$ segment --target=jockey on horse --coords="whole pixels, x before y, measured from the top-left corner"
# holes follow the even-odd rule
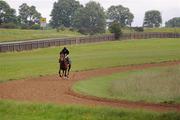
[[[62,77],[62,75],[60,74],[60,70],[64,70],[65,73],[65,77],[67,77],[69,75],[69,72],[71,68],[71,61],[69,56],[69,50],[65,47],[60,51],[60,59],[62,57],[61,55],[63,55],[64,58],[64,62],[66,62],[67,63],[61,64],[61,62],[59,61],[60,65],[59,75],[60,75],[60,77]],[[66,75],[66,73],[68,68],[68,74]],[[63,65],[63,66],[62,65]]]

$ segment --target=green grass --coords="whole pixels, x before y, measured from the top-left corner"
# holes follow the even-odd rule
[[[173,60],[180,60],[180,38],[178,39],[155,39],[135,40],[117,41],[111,42],[107,42],[92,44],[78,45],[66,46],[69,48],[72,61],[72,71],[88,70],[89,69],[104,68],[116,66],[135,64],[139,64],[155,62],[159,62]],[[59,52],[62,47],[53,47],[51,48],[38,49],[31,51],[16,52],[6,53],[0,53],[0,81],[4,81],[24,78],[27,77],[36,77],[42,75],[53,74],[57,74],[58,68],[59,68],[58,59]]]
[[[13,29],[0,29],[0,42],[12,41],[27,40],[39,39],[46,38],[57,38],[61,37],[62,38],[66,37],[70,37],[83,36],[80,33],[67,30],[67,29],[63,31],[58,32],[54,29],[55,30],[29,30]]]
[[[125,72],[102,77],[94,78],[85,81],[81,81],[77,83],[73,86],[73,89],[77,92],[93,96],[101,97],[111,99],[116,99],[134,101],[144,101],[148,102],[165,103],[180,103],[180,72],[180,65],[175,66],[165,67],[153,68],[144,70]]]
[[[136,110],[127,110],[104,107],[90,107],[70,106],[60,106],[49,104],[39,104],[25,103],[21,103],[9,101],[0,101],[0,119],[3,120],[180,120],[180,114],[175,112],[163,113],[157,113],[148,111]]]
[[[144,32],[165,32],[176,33],[180,33],[180,28],[168,28],[162,27],[164,28],[146,28],[145,27]]]
[[[55,29],[51,30],[30,30],[14,29],[0,29],[0,42],[14,41],[29,40],[39,39],[50,38],[57,38],[72,37],[83,36],[83,35],[75,31],[70,31],[67,29],[64,31],[57,32]],[[180,33],[180,28],[147,28],[143,30],[145,31],[143,32],[170,32],[175,33],[173,32]],[[124,33],[128,33],[133,31],[127,28],[122,30],[123,32]],[[106,32],[106,34],[109,34],[109,32]]]
[[[144,28],[144,32],[146,33],[147,32],[163,32],[176,33],[180,33],[180,28],[167,28],[164,27],[160,28]],[[122,33],[128,33],[135,32],[135,31],[129,28],[125,28],[121,30],[124,32]]]

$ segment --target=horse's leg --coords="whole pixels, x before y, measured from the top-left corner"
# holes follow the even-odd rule
[[[69,64],[68,67],[68,74],[67,74],[69,77],[69,72],[71,68],[71,64]]]
[[[62,70],[62,78],[64,75],[64,70]]]
[[[61,76],[61,69],[59,67],[59,73],[58,71],[60,78]]]
[[[67,77],[67,68],[65,71],[65,77]]]
[[[61,69],[59,69],[59,76],[62,77],[61,73]]]

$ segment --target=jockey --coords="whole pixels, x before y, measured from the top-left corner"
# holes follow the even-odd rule
[[[67,58],[69,66],[70,64],[71,66],[71,61],[69,55],[69,51],[65,46],[60,52],[60,54],[63,53],[65,57],[66,58]]]
[[[59,52],[62,53],[66,56],[69,54],[69,50],[65,47]]]

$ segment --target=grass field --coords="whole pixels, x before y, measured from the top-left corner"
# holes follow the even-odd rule
[[[144,32],[163,32],[176,33],[180,33],[180,28],[167,28],[164,27],[160,28],[144,28]],[[126,28],[121,30],[124,32],[122,33],[125,33],[136,32],[131,29],[127,28]]]
[[[0,42],[14,41],[27,40],[41,39],[46,38],[56,38],[61,37],[59,38],[70,37],[83,36],[83,35],[75,31],[70,31],[67,29],[64,31],[57,32],[54,28],[54,30],[29,30],[13,29],[0,29]],[[163,32],[180,33],[180,28],[146,28],[145,27],[144,32]],[[133,32],[132,30],[128,29],[122,29],[123,33],[126,33]],[[106,33],[107,34],[109,34],[108,30]]]
[[[74,31],[70,31],[66,29],[66,30],[58,32],[54,29],[55,30],[28,30],[12,29],[0,29],[0,42],[11,41],[28,40],[38,39],[47,38],[55,38],[59,37],[63,38],[66,37],[70,37],[83,36],[79,33]]]
[[[180,38],[178,39],[156,39],[134,40],[119,41],[109,42],[98,43],[92,44],[80,45],[66,46],[69,48],[72,61],[72,70],[75,71],[91,69],[125,65],[135,64],[139,64],[155,62],[159,62],[173,60],[180,60]],[[36,77],[42,75],[53,74],[57,74],[58,68],[59,68],[58,59],[59,52],[62,47],[53,47],[51,48],[38,49],[31,51],[16,52],[6,53],[0,53],[0,81],[4,81],[24,78],[29,77]]]
[[[154,68],[143,70],[126,72],[118,73],[108,76],[101,77],[79,82],[74,85],[73,88],[76,92],[78,92],[89,95],[94,96],[112,99],[116,99],[134,101],[144,101],[148,102],[165,103],[180,103],[180,72],[180,65],[175,66],[167,67]]]
[[[72,61],[72,70],[75,71],[91,69],[125,65],[134,64],[141,64],[146,63],[166,61],[173,60],[180,60],[180,39],[148,39],[144,40],[132,40],[111,42],[107,42],[91,44],[67,46],[70,50],[70,53]],[[165,113],[159,113],[142,110],[130,110],[101,107],[93,106],[95,107],[68,106],[61,106],[49,104],[22,103],[10,101],[0,100],[0,120],[180,120],[180,114],[175,112]],[[0,81],[4,81],[24,78],[29,77],[36,77],[41,75],[52,74],[56,74],[58,70],[58,57],[59,51],[63,46],[61,47],[54,47],[50,48],[38,49],[32,51],[28,51],[7,53],[0,53]],[[114,84],[120,84],[118,79],[112,79]],[[102,87],[106,86],[107,82],[102,84]],[[117,89],[112,89],[117,95]]]
[[[112,108],[100,107],[90,107],[70,106],[60,106],[49,104],[41,104],[23,103],[8,101],[0,101],[0,119],[3,120],[179,120],[180,116],[180,114],[178,113],[173,112],[169,113],[157,113],[148,111],[132,110],[125,110]]]
[[[165,32],[176,33],[180,33],[180,28],[168,28],[162,27],[164,28],[146,28],[145,27],[144,32]]]

